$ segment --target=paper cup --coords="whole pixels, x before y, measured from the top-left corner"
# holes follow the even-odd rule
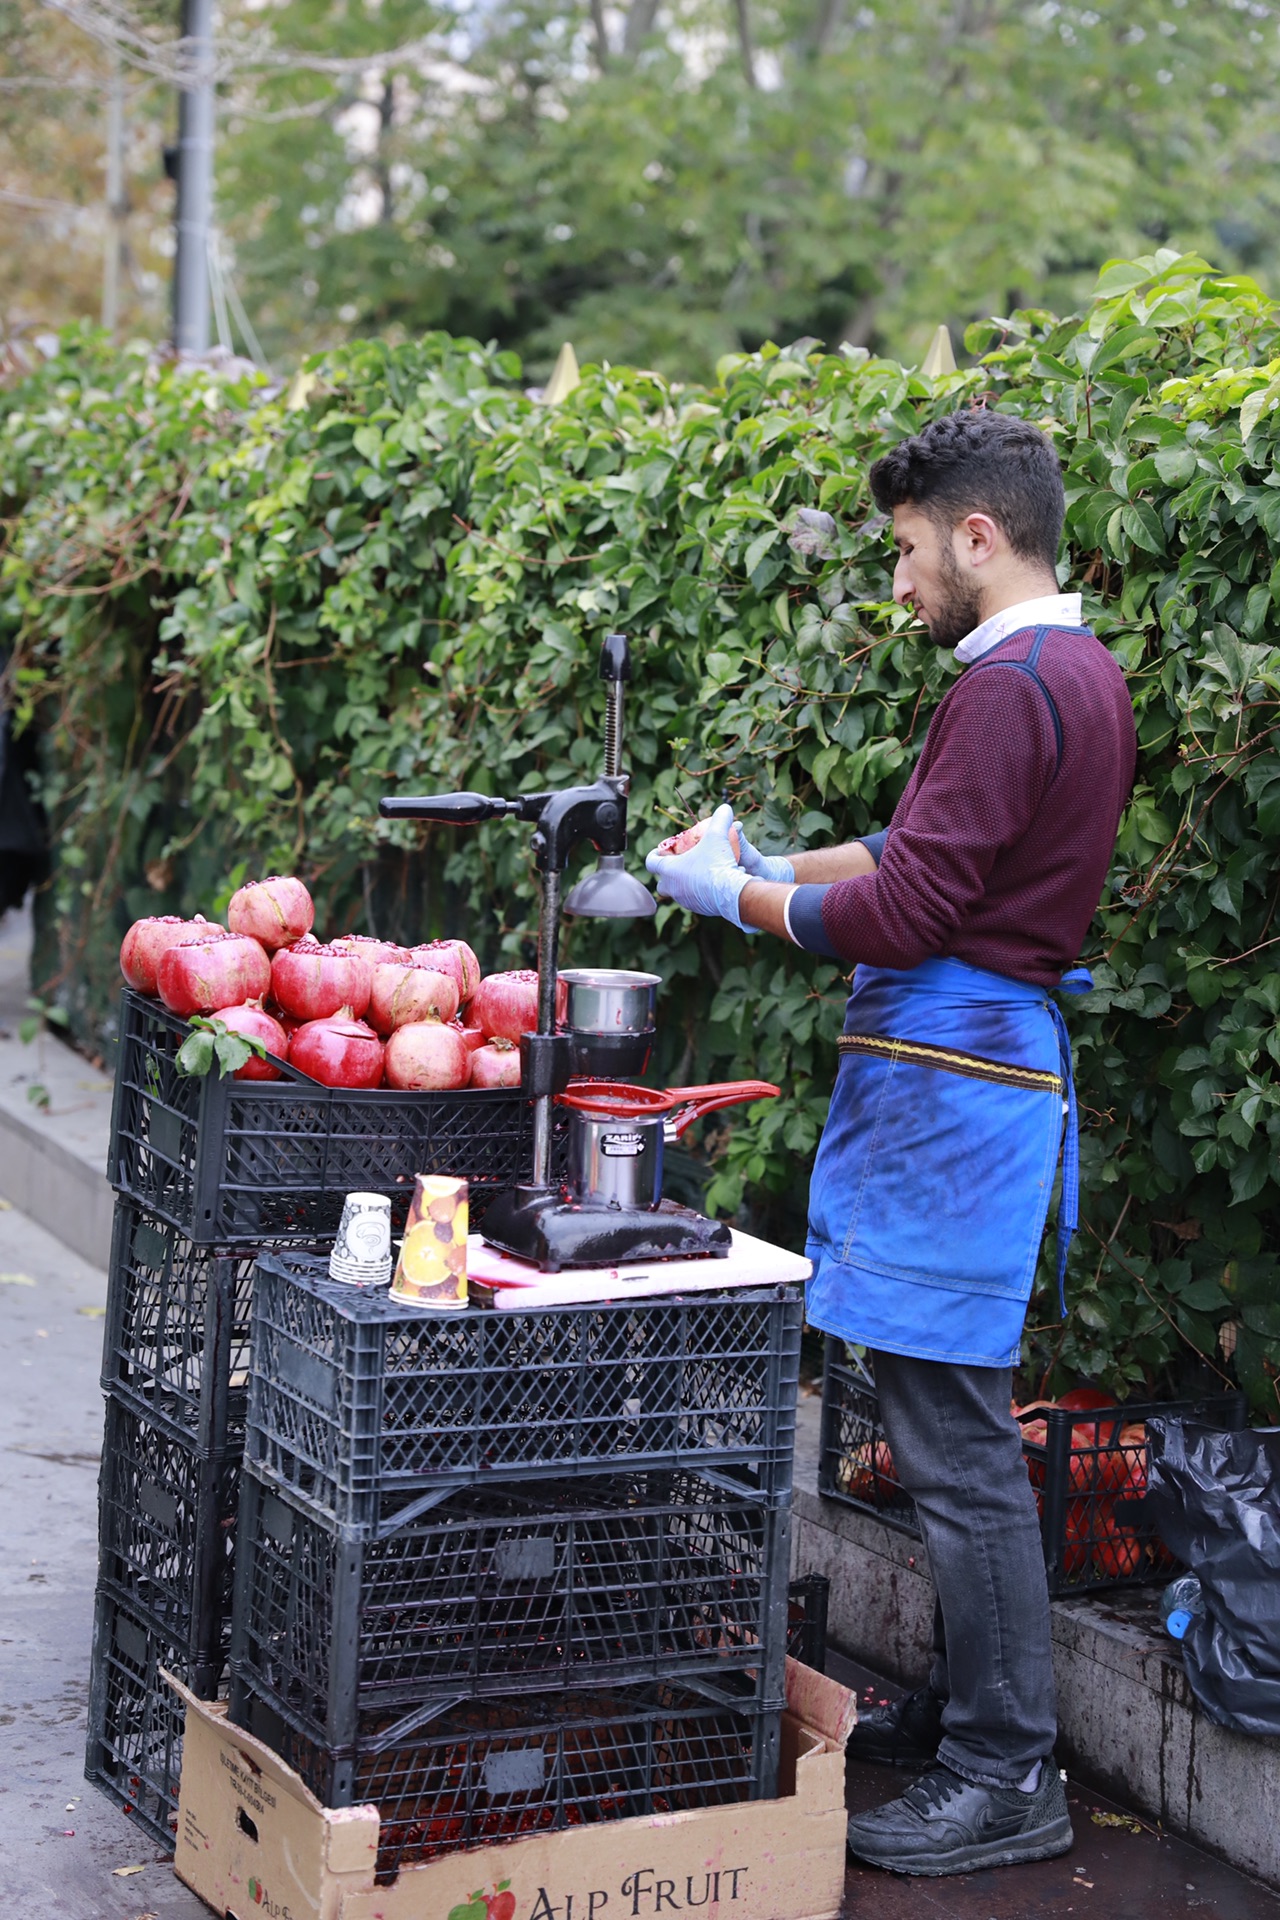
[[[391,1217],[389,1196],[357,1191],[346,1196],[341,1220],[330,1258],[330,1278],[362,1284],[386,1284],[381,1278],[384,1267],[389,1275],[391,1256]]]
[[[435,1310],[465,1309],[468,1300],[466,1258],[468,1227],[468,1187],[465,1179],[422,1174],[415,1176],[415,1186],[390,1296],[408,1305]]]

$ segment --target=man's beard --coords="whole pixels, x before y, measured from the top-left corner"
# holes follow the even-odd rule
[[[949,545],[942,546],[942,597],[933,618],[928,624],[930,638],[937,646],[953,649],[982,622],[981,596],[975,583],[967,579],[957,563]]]

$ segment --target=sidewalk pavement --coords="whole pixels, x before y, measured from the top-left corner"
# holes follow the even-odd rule
[[[5,1912],[34,1920],[207,1920],[207,1909],[176,1880],[154,1842],[83,1778],[97,1539],[96,1488],[102,1429],[100,1375],[105,1277],[6,1202],[0,1213],[0,1510],[4,1516],[4,1551],[0,1559],[0,1714],[6,1761],[0,1780],[0,1855]]]

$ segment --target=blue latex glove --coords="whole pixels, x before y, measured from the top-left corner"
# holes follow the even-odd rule
[[[796,877],[792,862],[784,856],[772,856],[761,854],[748,839],[741,822],[736,823],[740,844],[740,864],[751,878],[774,883],[793,884]]]
[[[662,855],[655,849],[646,856],[646,866],[659,882],[659,891],[680,906],[704,916],[720,915],[742,930],[748,932],[738,912],[739,896],[751,877],[736,861],[728,836],[733,822],[733,808],[726,803],[717,809],[699,843],[689,852],[679,855]]]

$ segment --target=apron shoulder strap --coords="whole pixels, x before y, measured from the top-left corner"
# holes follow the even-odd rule
[[[992,654],[980,659],[968,670],[972,673],[991,667],[999,667],[1020,673],[1031,679],[1039,690],[1048,708],[1056,742],[1055,775],[1060,767],[1063,749],[1063,730],[1058,709],[1038,670],[1039,657],[1049,631],[1047,627],[1041,626],[1036,629],[1032,648],[1025,661],[1004,660],[994,656],[999,649],[993,649]]]

